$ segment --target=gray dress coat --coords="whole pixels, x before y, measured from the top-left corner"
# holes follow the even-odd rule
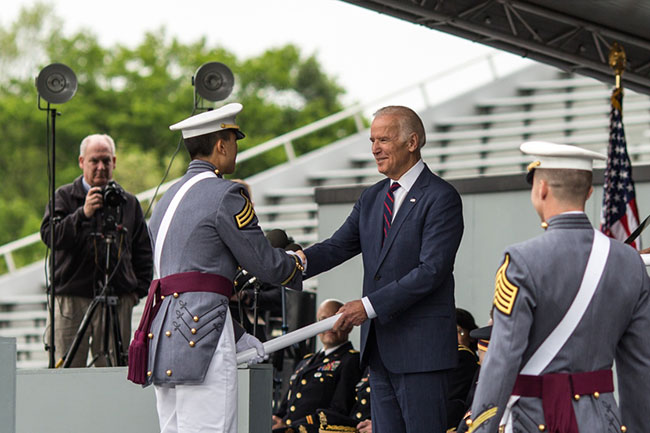
[[[232,281],[241,267],[265,283],[280,284],[298,290],[302,288],[302,276],[295,257],[288,255],[284,250],[271,247],[260,227],[245,188],[240,184],[218,177],[201,180],[190,188],[179,204],[169,227],[160,259],[159,279],[174,274],[194,271],[220,275]],[[221,294],[209,292],[190,292],[165,297],[151,325],[148,366],[150,373],[147,384],[166,386],[202,383],[219,340],[227,316],[228,298]],[[216,167],[205,161],[195,160],[190,163],[185,176],[167,191],[156,206],[150,221],[150,233],[154,247],[162,219],[174,195],[185,182],[201,172],[214,171]],[[243,329],[235,323],[235,340],[243,334]]]
[[[494,323],[489,348],[481,370],[471,410],[474,423],[469,431],[496,432],[517,376],[523,366],[562,319],[576,295],[586,267],[595,232],[584,213],[565,213],[549,219],[547,231],[539,237],[506,248],[500,283],[514,289],[510,304],[494,308]],[[620,411],[612,392],[598,395],[585,395],[571,400],[580,432],[599,433],[624,431],[637,433],[648,432],[646,417],[650,412],[650,281],[645,267],[637,251],[619,241],[611,240],[609,253],[602,277],[587,310],[571,336],[542,373],[576,373],[611,369],[616,360]],[[512,409],[513,432],[538,432],[546,425],[541,398],[521,397]]]

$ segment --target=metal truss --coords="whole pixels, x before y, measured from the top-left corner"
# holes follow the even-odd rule
[[[559,2],[552,0],[525,1],[514,0],[343,0],[350,3],[506,51],[552,65],[566,71],[593,77],[604,82],[614,84],[614,73],[608,63],[609,48],[616,41],[625,49],[627,56],[627,66],[622,78],[624,87],[650,95],[650,40],[643,36],[628,33],[620,29],[639,28],[638,24],[649,19],[646,9],[639,8],[637,13],[622,13],[615,2],[582,1],[570,0],[563,2],[562,11],[557,6]],[[605,12],[611,12],[611,24],[605,26],[590,19],[589,8],[600,8],[600,16]]]

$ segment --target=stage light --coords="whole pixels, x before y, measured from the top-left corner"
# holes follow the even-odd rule
[[[218,62],[210,62],[204,64],[198,68],[195,74],[192,78],[192,83],[195,88],[195,101],[197,92],[204,100],[214,101],[218,101],[226,99],[232,92],[234,84],[234,77],[232,72],[225,64]]]
[[[39,96],[49,103],[64,103],[71,99],[75,94],[77,89],[77,81],[76,76],[72,70],[66,65],[59,63],[53,63],[42,69],[36,79],[36,85]]]

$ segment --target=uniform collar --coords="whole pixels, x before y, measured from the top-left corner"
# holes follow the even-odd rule
[[[215,171],[216,167],[208,161],[198,159],[194,159],[189,164],[187,172],[190,173],[198,173],[206,171]],[[222,175],[217,175],[220,177]]]
[[[561,229],[571,229],[575,228],[582,229],[593,229],[593,226],[584,212],[567,212],[552,217],[548,219],[548,230]]]

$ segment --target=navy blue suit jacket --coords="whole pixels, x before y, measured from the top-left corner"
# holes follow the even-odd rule
[[[377,315],[375,319],[366,321],[361,327],[361,347],[362,363],[367,364],[366,348],[371,322],[383,363],[389,371],[396,373],[425,372],[452,368],[456,365],[457,349],[453,269],[455,257],[463,232],[462,204],[459,194],[452,186],[431,172],[426,166],[407,195],[397,213],[383,247],[382,235],[383,202],[390,183],[389,178],[381,181],[365,190],[342,226],[328,239],[305,250],[308,260],[307,278],[326,271],[362,252],[364,269],[363,295],[368,297]]]

